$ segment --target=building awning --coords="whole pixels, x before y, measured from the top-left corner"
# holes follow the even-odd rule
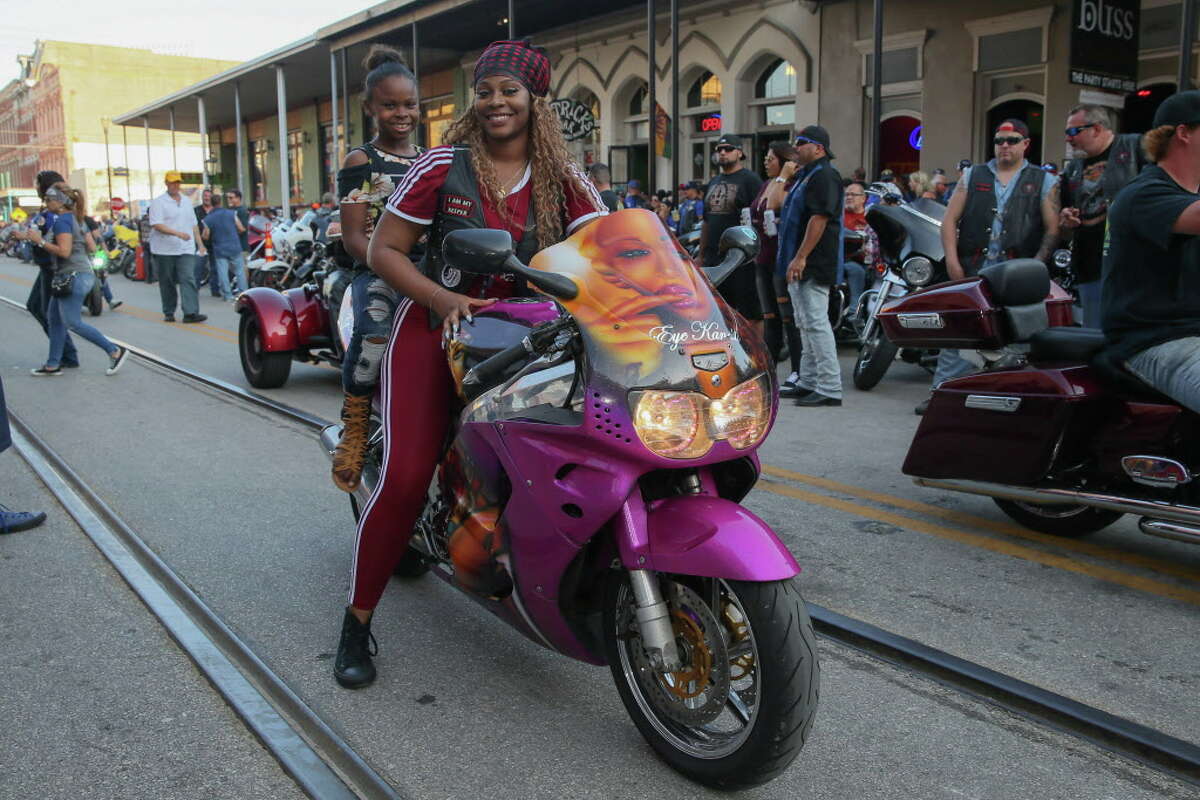
[[[171,108],[175,112],[174,129],[181,132],[199,133],[198,97],[203,97],[209,130],[235,126],[234,87],[239,86],[243,120],[276,115],[277,109],[275,65],[284,65],[287,107],[292,110],[330,95],[330,50],[345,50],[345,85],[352,94],[360,88],[364,77],[361,62],[370,44],[378,41],[395,47],[412,60],[411,22],[418,22],[418,72],[424,75],[456,66],[465,54],[481,49],[494,40],[507,38],[507,0],[388,0],[316,31],[313,35],[234,67],[199,83],[114,118],[115,124],[139,127],[146,121],[152,129],[169,129]],[[582,22],[644,5],[644,0],[521,0],[516,6],[518,36],[525,37]]]

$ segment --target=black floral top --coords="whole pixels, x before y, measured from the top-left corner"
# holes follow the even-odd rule
[[[367,163],[340,169],[337,175],[337,186],[340,205],[353,204],[367,204],[367,211],[364,221],[366,235],[369,239],[381,214],[400,179],[409,169],[418,156],[426,150],[416,146],[416,154],[412,156],[400,156],[383,151],[368,142],[354,149],[364,152],[368,157]]]

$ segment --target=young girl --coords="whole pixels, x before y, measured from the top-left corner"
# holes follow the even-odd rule
[[[365,59],[364,110],[373,118],[376,135],[370,142],[349,151],[337,176],[344,247],[354,259],[357,274],[351,286],[355,322],[348,352],[343,364],[342,382],[345,395],[342,413],[343,434],[332,464],[332,481],[343,491],[352,492],[360,481],[367,438],[371,398],[375,389],[399,298],[395,290],[367,267],[367,249],[372,233],[395,186],[423,150],[414,144],[419,115],[418,89],[415,78],[398,51],[381,45],[372,45]]]
[[[51,240],[44,239],[40,231],[33,230],[32,242],[55,257],[54,279],[72,275],[70,294],[64,297],[52,296],[49,303],[48,316],[50,346],[48,359],[42,367],[32,370],[34,376],[59,376],[63,374],[62,361],[68,328],[105,351],[109,357],[108,375],[113,375],[119,370],[127,356],[127,350],[112,343],[98,330],[82,321],[81,314],[82,304],[94,285],[95,277],[85,241],[85,232],[80,223],[83,217],[81,194],[63,183],[58,183],[48,188],[43,196],[48,211],[57,215],[50,230]]]
[[[366,686],[376,678],[369,651],[371,615],[408,542],[445,439],[453,403],[451,381],[440,339],[476,310],[524,290],[516,281],[465,276],[441,262],[441,241],[449,231],[470,228],[503,228],[512,234],[518,258],[527,263],[534,254],[606,212],[598,193],[568,155],[556,115],[546,100],[550,78],[548,57],[527,42],[501,41],[488,46],[474,68],[474,104],[447,130],[446,145],[424,153],[396,189],[369,247],[370,267],[400,294],[401,299],[382,374],[384,403],[384,472],[360,520],[351,577],[350,604],[345,613],[335,668],[336,680],[348,689]],[[420,269],[412,261],[413,248],[428,230],[430,240]]]

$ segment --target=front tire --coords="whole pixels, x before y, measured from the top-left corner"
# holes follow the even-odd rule
[[[1096,532],[1110,525],[1124,515],[1120,513],[1081,505],[1065,504],[1054,504],[1048,505],[1027,503],[993,498],[997,506],[1008,516],[1023,526],[1036,531],[1062,537],[1077,538]]]
[[[819,669],[814,632],[798,588],[793,579],[765,583],[660,575],[663,593],[668,602],[684,667],[673,674],[654,670],[646,661],[635,614],[632,590],[625,573],[613,572],[607,587],[604,612],[605,647],[610,669],[625,707],[644,738],[670,767],[700,783],[727,791],[766,783],[781,774],[801,751],[812,725],[819,697]],[[719,614],[714,614],[709,605],[714,594],[714,580]]]
[[[856,388],[866,391],[875,387],[884,376],[895,358],[899,348],[886,338],[877,320],[871,320],[864,332],[858,358],[853,371],[853,381]]]
[[[96,317],[100,316],[103,310],[103,297],[98,276],[96,282],[86,300],[86,305],[91,316]]]
[[[239,352],[244,373],[251,386],[258,388],[278,388],[286,382],[290,372],[292,357],[291,352],[270,352],[265,349],[257,317],[253,312],[242,312],[239,327]]]

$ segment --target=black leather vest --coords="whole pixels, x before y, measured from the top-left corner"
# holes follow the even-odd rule
[[[1146,161],[1141,152],[1141,136],[1137,134],[1122,134],[1114,137],[1101,181],[1101,189],[1104,197],[1111,204],[1117,193],[1138,175]],[[1062,207],[1073,207],[1077,205],[1083,186],[1084,158],[1071,159],[1064,171],[1062,179]]]
[[[469,148],[456,146],[450,168],[445,181],[439,191],[436,214],[429,232],[429,240],[420,268],[427,277],[442,286],[453,291],[478,297],[485,296],[488,287],[496,280],[517,281],[514,295],[526,294],[524,282],[516,279],[514,275],[507,274],[476,280],[443,262],[442,240],[450,231],[488,227],[484,215],[478,183],[470,161]],[[516,257],[527,265],[539,249],[535,225],[535,209],[531,198],[522,236],[515,244]]]
[[[1028,165],[1012,180],[1016,181],[1002,214],[1000,250],[1004,259],[1035,257],[1041,246],[1044,232],[1044,224],[1041,213],[1041,192],[1045,174],[1039,167]],[[967,187],[966,207],[959,221],[957,247],[960,262],[966,275],[974,275],[983,264],[991,238],[991,229],[996,213],[995,176],[986,165],[976,165],[966,177]]]

